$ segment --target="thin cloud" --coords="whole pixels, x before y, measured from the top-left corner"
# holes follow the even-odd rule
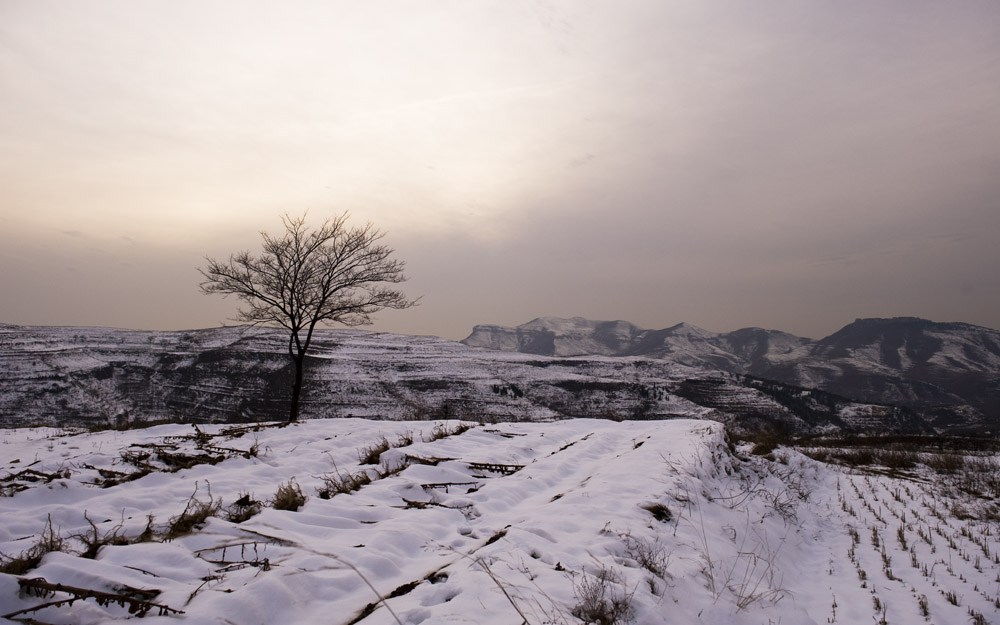
[[[631,0],[613,5],[572,1],[434,4],[296,3],[121,3],[96,0],[84,6],[17,2],[0,9],[0,135],[4,259],[16,266],[1,279],[0,317],[26,322],[187,328],[213,324],[228,313],[199,295],[193,269],[203,257],[259,247],[259,230],[275,231],[280,213],[310,210],[317,219],[349,209],[357,220],[376,223],[409,266],[413,291],[425,296],[421,308],[380,316],[379,329],[462,337],[478,322],[516,324],[546,313],[628,319],[649,328],[684,321],[719,331],[756,324],[819,337],[858,317],[891,313],[953,319],[1000,327],[1000,253],[992,243],[1000,237],[1000,3],[971,1],[948,5],[897,0],[830,5],[779,0],[768,5]],[[157,293],[134,274],[155,265]],[[64,266],[86,269],[87,280],[63,281]],[[75,293],[72,307],[45,293]],[[155,312],[143,301],[163,297]]]

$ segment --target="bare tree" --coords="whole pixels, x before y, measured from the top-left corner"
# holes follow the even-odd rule
[[[225,262],[206,257],[208,267],[199,270],[205,279],[201,284],[202,293],[211,294],[235,295],[246,305],[240,309],[236,320],[257,325],[280,325],[289,331],[288,353],[294,363],[295,369],[289,420],[294,422],[298,417],[303,378],[303,365],[317,325],[336,323],[351,326],[371,324],[371,315],[382,309],[405,309],[418,303],[389,285],[404,282],[404,262],[391,259],[394,250],[380,243],[384,233],[369,224],[358,227],[347,227],[348,213],[323,221],[319,228],[309,229],[304,215],[300,217],[282,216],[285,232],[277,238],[262,231],[263,249],[258,256],[245,251],[232,255]]]

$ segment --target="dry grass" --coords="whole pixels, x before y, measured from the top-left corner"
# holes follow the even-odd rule
[[[80,557],[91,559],[95,559],[101,548],[107,545],[125,545],[131,542],[128,538],[120,534],[124,524],[125,523],[121,522],[102,534],[94,522],[89,517],[85,510],[84,517],[92,529],[87,533],[71,535],[71,538],[78,540],[83,544],[84,548],[80,553]]]
[[[293,477],[286,483],[279,485],[272,501],[272,506],[277,510],[297,511],[305,503],[306,497]]]
[[[382,464],[378,470],[378,476],[380,480],[400,473],[408,467],[409,463],[405,460],[400,460],[399,462],[395,463],[386,462]]]
[[[648,512],[658,521],[666,523],[670,521],[672,517],[672,514],[668,507],[659,503],[654,503],[641,506],[639,506]]]
[[[631,603],[633,594],[625,592],[624,582],[619,573],[609,568],[602,567],[596,575],[583,573],[579,583],[573,583],[577,604],[571,611],[572,615],[591,625],[626,625],[633,622]]]
[[[254,499],[252,494],[248,492],[246,493],[241,493],[235,502],[226,508],[224,512],[224,518],[228,521],[235,523],[240,523],[247,520],[260,513],[264,503]]]
[[[428,436],[423,437],[424,442],[431,442],[455,435],[459,435],[473,428],[472,424],[460,423],[453,428],[448,428],[446,424],[438,424],[434,426]]]
[[[381,454],[390,449],[391,445],[386,437],[382,436],[379,440],[370,445],[358,450],[359,463],[363,465],[375,465],[379,464]]]
[[[652,541],[632,536],[630,532],[621,536],[624,544],[626,554],[640,566],[659,578],[665,579],[667,575],[667,569],[669,565],[669,555],[663,545],[658,538]]]
[[[338,494],[345,494],[353,492],[370,483],[374,480],[371,475],[366,469],[354,474],[337,472],[319,476],[324,484],[316,490],[318,495],[321,499],[329,499]]]
[[[184,510],[181,514],[171,518],[163,538],[169,540],[188,534],[195,528],[200,526],[210,517],[218,515],[222,508],[222,499],[213,500],[209,484],[208,486],[208,501],[202,501],[197,498],[198,489],[197,482],[195,489],[188,501]]]
[[[956,474],[964,470],[966,466],[966,460],[964,456],[958,454],[946,453],[940,454],[930,454],[924,459],[924,463],[936,472],[943,474]]]
[[[64,539],[53,529],[51,517],[49,515],[46,527],[36,543],[31,547],[17,556],[11,557],[0,554],[0,573],[12,575],[24,575],[39,565],[42,559],[47,553],[64,550]]]

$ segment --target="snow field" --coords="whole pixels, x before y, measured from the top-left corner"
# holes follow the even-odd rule
[[[946,492],[941,483],[873,475],[848,475],[842,480],[839,495],[842,510],[848,514],[848,560],[854,568],[859,583],[847,590],[848,605],[863,606],[866,601],[876,614],[876,622],[986,623],[996,622],[1000,599],[1000,560],[997,556],[997,519],[978,520],[970,516],[969,498]]]
[[[0,552],[9,560],[36,544],[50,521],[69,551],[45,554],[40,566],[21,576],[0,574],[0,614],[56,625],[112,623],[130,617],[126,607],[85,599],[28,613],[15,613],[71,595],[33,596],[18,588],[18,579],[44,578],[47,582],[104,592],[159,591],[152,602],[184,612],[178,615],[146,614],[151,623],[318,623],[380,625],[431,623],[578,624],[596,608],[619,608],[618,623],[922,623],[996,622],[1000,585],[996,523],[963,518],[974,512],[960,493],[944,491],[930,481],[851,473],[782,448],[772,460],[732,452],[720,423],[692,420],[620,422],[593,420],[477,425],[462,432],[458,422],[394,422],[348,419],[308,421],[225,437],[226,426],[167,425],[141,430],[70,435],[55,429],[0,430],[0,482],[9,496],[0,499]],[[138,452],[169,443],[172,453],[198,455],[211,446],[232,450],[224,460],[169,472],[157,471],[126,481]],[[263,506],[260,513],[239,524],[225,520],[225,509],[242,496],[265,502],[293,479],[309,499],[296,512]],[[220,501],[223,508],[189,534],[163,541],[164,529],[191,503]],[[79,557],[87,532],[139,537],[152,517],[157,541],[102,547],[94,560]],[[332,480],[364,473],[372,480],[356,490],[322,499],[316,493]],[[360,458],[383,438],[390,444],[377,465],[360,465]]]

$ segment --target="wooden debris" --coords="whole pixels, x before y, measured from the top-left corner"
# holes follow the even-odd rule
[[[155,609],[157,615],[163,616],[184,614],[184,612],[161,604],[153,603],[152,599],[159,595],[161,591],[154,589],[140,589],[124,586],[117,588],[118,592],[110,592],[70,586],[62,584],[49,582],[43,578],[18,579],[19,587],[27,594],[43,598],[51,597],[58,593],[71,594],[70,598],[55,600],[0,616],[9,620],[28,623],[38,623],[33,619],[25,615],[47,608],[69,605],[79,600],[92,599],[104,608],[114,603],[128,609],[129,614],[142,618]]]
[[[217,569],[215,573],[223,573],[248,567],[258,567],[262,571],[269,571],[272,565],[267,557],[261,557],[259,548],[261,544],[260,541],[245,541],[247,542],[232,543],[196,550],[194,553],[197,557],[222,568]],[[227,551],[231,549],[235,551],[239,547],[239,559],[231,559],[227,557]],[[205,554],[221,551],[221,555],[217,555],[214,560]],[[252,546],[252,555],[246,552],[251,551],[247,548]],[[264,543],[265,548],[268,543]]]
[[[437,466],[440,462],[454,461],[459,459],[457,458],[443,457],[424,457],[407,454],[405,457],[406,461],[412,464],[416,464],[432,466]]]
[[[505,475],[510,475],[522,469],[526,465],[482,462],[468,462],[467,464],[471,470],[486,471],[494,473],[499,473]]]
[[[29,484],[42,483],[47,484],[58,479],[66,479],[70,477],[71,473],[70,469],[66,468],[59,469],[51,473],[47,473],[30,468],[26,468],[16,473],[12,473],[4,477],[0,478],[0,496],[12,496],[16,493],[30,488]]]
[[[504,432],[500,430],[496,429],[484,429],[483,432],[493,433],[505,438],[513,438],[517,436],[528,436],[524,433],[520,433]]]
[[[478,482],[444,482],[440,483],[431,483],[421,484],[421,487],[426,490],[437,489],[444,489],[446,493],[448,492],[451,487],[467,486],[471,489],[467,492],[475,492],[472,489],[478,490],[479,484]]]

